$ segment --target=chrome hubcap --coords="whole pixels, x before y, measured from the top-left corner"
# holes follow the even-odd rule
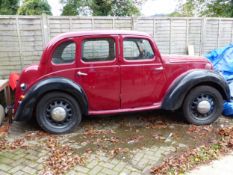
[[[197,111],[202,114],[205,114],[209,112],[211,108],[211,105],[209,101],[205,100],[201,101],[200,101],[197,106]]]
[[[55,121],[59,122],[63,121],[66,117],[67,114],[65,109],[62,107],[55,107],[51,112],[51,118]]]
[[[190,105],[191,111],[195,118],[200,119],[204,119],[210,117],[212,116],[210,115],[214,112],[215,108],[215,99],[211,94],[205,93],[201,93],[201,94],[194,98]]]

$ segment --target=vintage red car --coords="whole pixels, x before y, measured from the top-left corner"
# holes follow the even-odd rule
[[[137,111],[157,109],[172,110],[182,109],[184,116],[188,122],[199,125],[213,123],[222,113],[223,100],[230,100],[229,87],[221,75],[213,71],[211,63],[206,59],[201,57],[181,56],[162,56],[159,51],[154,40],[147,34],[141,32],[129,31],[113,31],[89,31],[66,33],[57,36],[50,41],[44,50],[39,64],[30,66],[24,69],[21,74],[16,89],[14,110],[15,112],[14,120],[21,121],[28,120],[35,116],[39,125],[46,131],[53,133],[64,133],[70,131],[81,122],[82,118],[88,115],[110,114]]]

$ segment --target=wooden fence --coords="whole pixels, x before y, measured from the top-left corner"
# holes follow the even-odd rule
[[[197,55],[201,55],[215,48],[221,47],[232,42],[233,42],[233,18],[170,18],[164,17],[160,18],[138,17],[85,17],[71,16],[73,17],[49,16],[43,15],[41,16],[0,16],[0,78],[5,78],[13,71],[20,71],[25,66],[34,63],[38,63],[44,46],[50,39],[60,33],[72,31],[102,29],[117,29],[142,31],[150,34],[155,39],[162,54],[187,54],[187,45],[194,45],[195,53]]]

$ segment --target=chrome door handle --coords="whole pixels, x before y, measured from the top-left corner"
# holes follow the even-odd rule
[[[154,68],[154,70],[161,70],[165,69],[161,66],[157,68]]]
[[[77,73],[78,76],[87,76],[89,74],[79,71]]]

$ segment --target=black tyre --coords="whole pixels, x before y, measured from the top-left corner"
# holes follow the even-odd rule
[[[80,108],[77,102],[73,97],[68,94],[60,92],[52,92],[43,96],[37,105],[36,110],[36,118],[38,123],[42,129],[46,131],[51,133],[58,134],[67,133],[74,129],[81,121],[81,113]]]
[[[183,104],[183,112],[184,116],[188,122],[197,125],[204,125],[209,124],[213,122],[221,115],[223,108],[223,100],[222,96],[219,92],[219,91],[212,87],[208,86],[198,86],[190,91],[190,92],[186,97]]]

